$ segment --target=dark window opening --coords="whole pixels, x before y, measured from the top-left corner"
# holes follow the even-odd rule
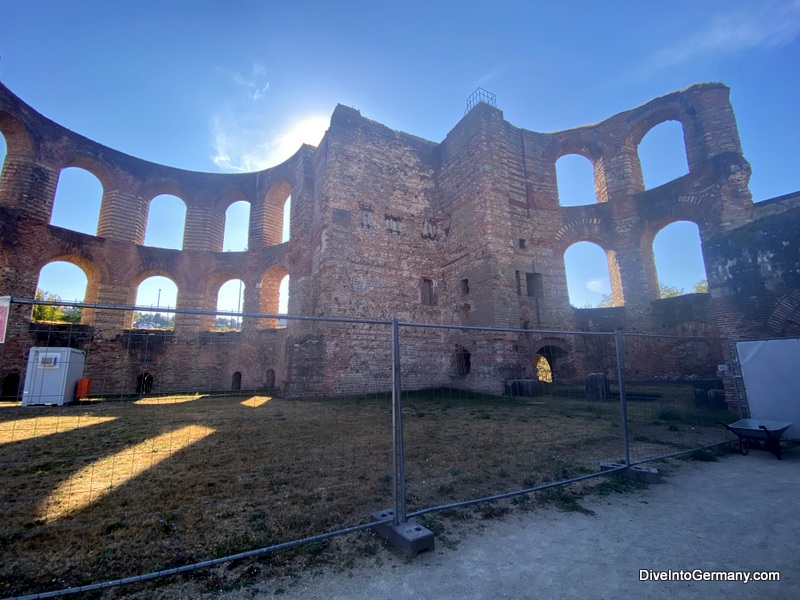
[[[145,372],[138,375],[137,380],[137,393],[142,394],[146,394],[151,393],[154,382],[154,378],[149,372]]]
[[[436,240],[438,239],[438,227],[437,222],[433,220],[427,219],[424,224],[423,232],[422,235],[423,239]]]
[[[362,205],[359,205],[360,213],[360,224],[361,228],[367,229],[371,229],[373,224],[372,211],[372,207],[368,205]]]
[[[421,284],[421,301],[423,305],[427,305],[432,306],[436,304],[435,291],[434,281],[431,279],[423,278]]]
[[[242,376],[241,372],[237,371],[233,373],[231,387],[232,391],[237,391],[241,390],[241,382]]]
[[[401,231],[401,223],[402,219],[399,217],[385,214],[385,220],[386,228],[389,232],[394,233],[400,235]]]
[[[463,377],[469,375],[471,368],[471,354],[466,349],[459,347],[456,352],[455,357],[456,374]]]
[[[528,273],[516,271],[516,287],[518,295],[524,295],[528,297],[543,297],[543,282],[541,273]]]
[[[275,388],[275,373],[273,369],[268,369],[266,373],[265,383],[265,387],[269,389]]]
[[[465,295],[470,293],[469,292],[470,290],[469,286],[469,282],[467,278],[461,280],[460,285],[461,293]]]
[[[20,377],[19,373],[11,373],[4,378],[2,384],[2,391],[0,394],[4,400],[10,400],[14,401],[19,399]]]
[[[522,249],[526,249],[527,245],[527,243],[525,239],[521,238],[519,240],[519,248]]]

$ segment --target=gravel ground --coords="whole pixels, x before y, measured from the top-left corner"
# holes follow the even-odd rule
[[[177,584],[173,597],[239,600],[295,599],[312,600],[438,599],[539,598],[702,598],[707,599],[769,598],[775,600],[800,598],[800,517],[797,512],[800,495],[800,447],[785,452],[782,462],[766,452],[752,451],[749,456],[730,455],[716,462],[683,462],[658,484],[637,492],[584,499],[580,504],[594,513],[564,512],[551,508],[511,513],[501,520],[487,521],[462,533],[454,550],[439,544],[436,549],[408,561],[385,549],[375,557],[359,558],[351,568],[306,571],[296,577],[267,580],[233,592],[206,594]],[[640,570],[705,573],[778,571],[781,581],[704,581],[700,580],[640,581]]]

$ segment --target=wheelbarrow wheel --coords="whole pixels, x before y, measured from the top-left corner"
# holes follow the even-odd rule
[[[746,437],[741,437],[739,440],[739,449],[741,454],[745,456],[749,453],[750,447],[750,438]]]

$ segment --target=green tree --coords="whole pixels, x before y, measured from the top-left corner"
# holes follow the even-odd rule
[[[703,279],[694,284],[693,293],[708,293],[709,291],[708,283],[707,279]]]
[[[37,304],[33,306],[32,319],[38,321],[45,321],[52,322],[61,321],[63,314],[58,306],[41,304]],[[41,300],[51,302],[60,302],[61,298],[58,296],[40,289],[36,289],[35,300]]]
[[[676,297],[685,294],[683,288],[679,288],[675,286],[668,285],[661,282],[659,282],[659,286],[660,298],[667,298]]]
[[[64,307],[52,305],[38,304],[33,306],[32,316],[32,320],[36,321],[53,322],[81,323],[82,309],[78,307]],[[63,300],[59,296],[50,292],[39,289],[36,290],[35,299],[50,302],[60,302]]]

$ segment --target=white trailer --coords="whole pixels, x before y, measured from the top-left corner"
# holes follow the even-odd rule
[[[78,380],[82,378],[86,355],[85,351],[64,347],[31,347],[29,355],[22,399],[22,406],[48,404],[61,405],[71,402],[75,399],[75,393]]]

